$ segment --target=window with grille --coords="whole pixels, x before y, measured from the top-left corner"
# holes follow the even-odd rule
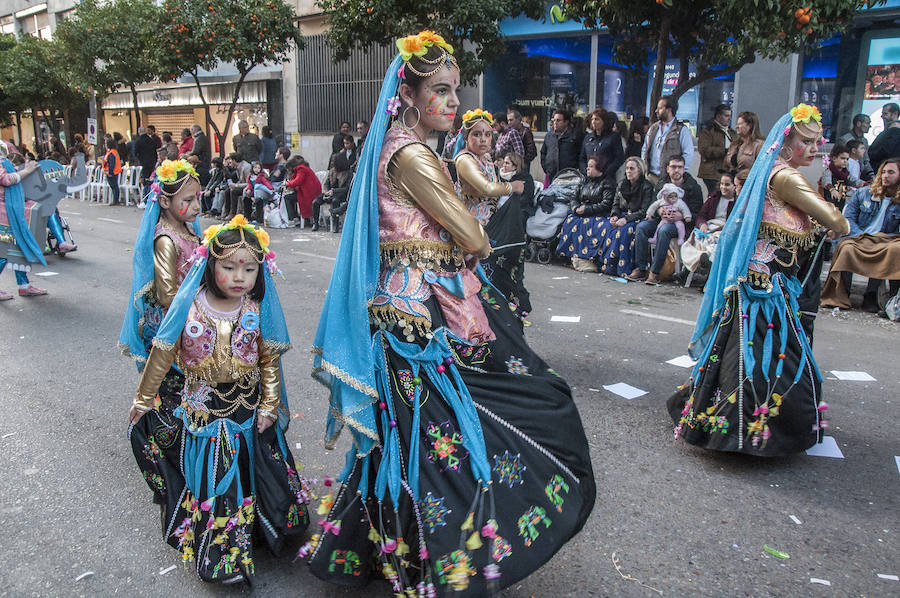
[[[357,120],[371,121],[385,73],[396,52],[395,48],[384,46],[372,46],[367,53],[355,51],[348,60],[334,63],[332,50],[327,46],[325,35],[305,36],[305,47],[298,52],[298,82],[299,130],[303,133],[337,132],[341,121],[351,121],[353,131]]]

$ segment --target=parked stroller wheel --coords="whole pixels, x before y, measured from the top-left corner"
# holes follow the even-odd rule
[[[524,257],[525,261],[532,262],[535,260],[536,253],[536,249],[533,243],[529,242],[524,249]]]
[[[537,261],[542,264],[549,264],[551,260],[551,252],[549,248],[543,246],[537,253]]]

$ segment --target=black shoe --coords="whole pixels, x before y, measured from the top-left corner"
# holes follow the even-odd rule
[[[875,293],[864,293],[863,300],[861,308],[864,311],[871,313],[877,313],[879,310]]]
[[[320,230],[320,227],[318,223],[314,223],[311,229],[312,232],[316,232]]]

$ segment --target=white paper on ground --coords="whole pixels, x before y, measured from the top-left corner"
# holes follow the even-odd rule
[[[800,525],[803,523],[795,516],[793,515],[789,515],[790,519],[796,524]]]
[[[882,574],[880,573],[876,575],[881,579],[896,581],[900,581],[900,577],[896,575],[888,574]]]
[[[159,571],[159,575],[164,575],[176,569],[176,565],[172,565],[168,567]]]
[[[603,388],[608,391],[623,397],[629,400],[645,395],[647,391],[642,390],[625,383],[618,383],[610,385],[604,385]]]
[[[669,360],[665,362],[665,363],[680,367],[685,368],[693,367],[697,362],[688,355],[682,355],[675,358]]]
[[[33,274],[36,276],[47,277],[59,275],[58,274],[57,272],[47,271],[42,271],[44,272],[38,272]]]
[[[552,277],[552,280],[566,280],[570,278],[567,276],[559,276],[557,277]]]
[[[592,392],[600,392],[600,389],[592,388],[587,389]],[[4,437],[5,439],[5,436]]]
[[[581,318],[580,316],[563,316],[555,315],[551,317],[551,322],[560,322],[575,323],[579,323]]]
[[[807,454],[811,456],[815,456],[837,458],[844,458],[844,456],[833,437],[825,436],[822,443],[815,445],[806,451]]]
[[[292,240],[295,242],[308,242],[311,240],[307,238],[296,238]]]
[[[810,579],[810,583],[823,585],[827,586],[831,586],[831,582],[830,581],[818,578],[811,577]]]
[[[876,379],[866,372],[860,371],[841,371],[831,370],[831,373],[840,380],[851,381],[876,381]]]
[[[900,473],[900,456],[895,456],[895,461],[898,469],[898,473]]]

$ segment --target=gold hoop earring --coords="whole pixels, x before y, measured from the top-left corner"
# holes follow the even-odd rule
[[[793,156],[793,152],[792,148],[782,146],[780,154],[782,158],[783,158],[785,162],[789,162],[792,160]],[[790,153],[789,157],[786,157],[785,154],[786,151]]]
[[[404,110],[401,118],[403,125],[410,129],[414,129],[420,123],[421,115],[419,110],[416,106],[412,106]],[[415,109],[417,117],[414,125],[408,125],[406,121],[406,115],[410,109]]]

